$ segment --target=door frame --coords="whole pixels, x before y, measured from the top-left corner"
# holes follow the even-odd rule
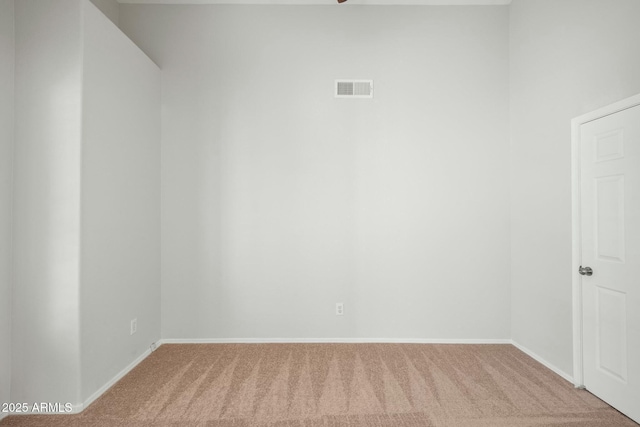
[[[582,125],[587,123],[640,105],[640,94],[638,94],[607,106],[574,118],[571,122],[571,131],[572,137],[571,146],[572,208],[572,263],[571,267],[572,287],[573,346],[573,381],[576,388],[584,388],[583,339],[583,309],[582,276],[577,273],[581,260],[581,185],[580,163],[581,159],[580,147],[581,139],[580,131]]]

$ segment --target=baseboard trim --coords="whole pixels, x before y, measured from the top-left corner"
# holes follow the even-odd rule
[[[151,347],[144,352],[137,358],[122,370],[118,373],[110,380],[95,392],[82,403],[77,405],[74,405],[72,413],[80,413],[90,405],[116,383],[126,375],[134,368],[150,355],[152,352]]]
[[[371,343],[426,344],[512,344],[511,339],[433,339],[411,338],[214,338],[192,339],[178,339],[168,338],[159,340],[158,345],[165,344],[267,344],[276,343],[280,344],[295,343],[346,343],[350,344]]]
[[[83,411],[103,394],[151,354],[157,348],[152,345],[153,349],[149,348],[122,370],[114,376],[114,377],[101,387],[82,403],[76,404],[72,404],[72,408],[70,412],[51,413],[41,412],[0,413],[0,420],[8,416],[35,415],[33,414],[42,415],[51,415],[78,414]]]
[[[532,351],[526,347],[513,340],[511,340],[512,345],[538,362],[560,376],[572,384],[575,384],[573,376],[568,374],[554,365],[549,362],[545,359]]]

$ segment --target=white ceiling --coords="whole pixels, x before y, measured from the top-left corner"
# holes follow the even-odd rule
[[[120,3],[155,4],[251,4],[264,5],[268,4],[295,5],[322,5],[337,4],[335,0],[116,0]],[[506,5],[511,3],[511,0],[350,0],[342,6],[351,5]]]

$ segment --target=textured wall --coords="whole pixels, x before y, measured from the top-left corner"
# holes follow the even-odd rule
[[[36,0],[22,0],[15,3],[16,27],[14,241],[13,336],[13,355],[12,402],[79,402],[79,291],[80,187],[81,103],[81,0],[62,0],[53,2]]]
[[[160,336],[160,69],[90,3],[85,3],[83,57],[82,185],[81,300],[82,401],[87,399],[149,348]],[[137,318],[137,333],[130,336],[130,321]]]
[[[119,23],[119,4],[117,0],[91,0],[92,3],[106,16],[117,26]]]
[[[571,136],[570,122],[572,118],[640,92],[640,27],[636,24],[640,12],[640,2],[633,0],[514,0],[510,8],[511,108],[511,238],[512,338],[536,353],[566,373],[572,374],[572,332],[571,275],[575,274],[571,258]]]
[[[14,69],[14,0],[0,0],[0,404],[4,402],[10,402],[11,358],[11,328],[12,252],[12,197],[13,161]]]
[[[482,7],[194,6],[121,5],[120,26],[163,70],[162,234],[163,244],[162,299],[163,337],[168,338],[382,338],[509,339],[508,134],[508,7]],[[377,91],[374,100],[335,100],[332,92],[335,78],[374,78]],[[335,302],[345,302],[345,316],[334,316]]]

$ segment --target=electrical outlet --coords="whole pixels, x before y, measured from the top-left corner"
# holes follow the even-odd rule
[[[344,304],[342,303],[336,303],[336,315],[340,316],[344,315]]]
[[[132,335],[136,333],[137,331],[137,318],[135,318],[131,320],[130,327],[130,335]]]

